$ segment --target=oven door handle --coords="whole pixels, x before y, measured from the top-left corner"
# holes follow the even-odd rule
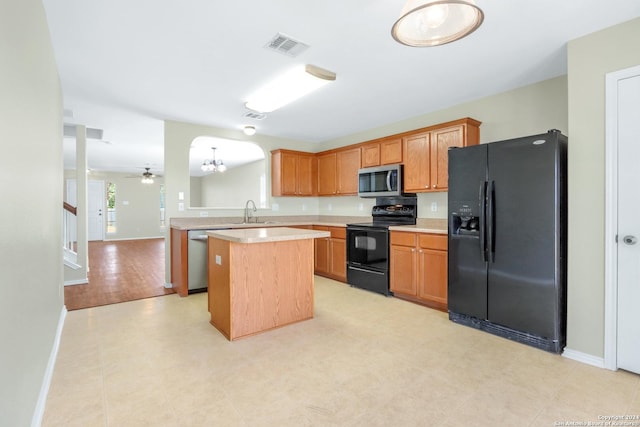
[[[384,276],[386,274],[384,273],[366,269],[350,266],[349,264],[348,268],[350,269],[368,273],[371,273]]]

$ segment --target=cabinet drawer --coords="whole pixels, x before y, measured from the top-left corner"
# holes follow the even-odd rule
[[[400,232],[391,232],[390,241],[392,245],[396,245],[409,246],[416,247],[416,233]]]
[[[448,239],[447,235],[423,234],[419,234],[419,246],[422,248],[441,250],[448,250]]]
[[[331,237],[334,238],[346,239],[346,228],[344,227],[328,227],[328,231],[332,232],[331,233]]]

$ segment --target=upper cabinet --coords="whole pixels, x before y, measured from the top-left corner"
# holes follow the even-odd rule
[[[403,181],[403,190],[407,193],[448,191],[448,150],[452,147],[461,147],[479,144],[479,127],[482,122],[469,118],[457,120],[340,148],[314,154],[289,150],[272,150],[272,196],[312,196],[358,195],[358,169],[383,165],[400,163],[404,164]]]
[[[360,167],[360,159],[361,155],[360,148],[341,149],[317,155],[318,165],[318,195],[322,196],[345,195],[356,195],[358,183],[358,170]]]
[[[311,196],[316,194],[316,170],[317,161],[314,154],[287,150],[274,150],[272,153],[272,196]]]
[[[351,148],[353,149],[341,150],[336,153],[336,159],[337,195],[356,195],[358,192],[358,170],[360,169],[361,161],[361,153],[360,148]]]
[[[337,194],[336,167],[336,152],[322,154],[317,156],[318,166],[318,175],[317,179],[318,183],[318,195],[323,196],[331,196]]]
[[[401,137],[391,137],[383,139],[380,143],[380,165],[403,163],[403,142]]]
[[[448,149],[452,147],[461,147],[479,144],[479,128],[480,122],[468,118],[446,124],[442,127],[436,127],[424,132],[408,135],[403,138],[404,158],[404,192],[427,192],[448,191]]]
[[[403,159],[403,142],[401,137],[390,137],[364,144],[361,148],[361,160],[363,168],[391,164],[402,163]]]
[[[361,162],[363,168],[379,166],[380,164],[380,142],[375,142],[373,143],[369,143],[361,147]]]

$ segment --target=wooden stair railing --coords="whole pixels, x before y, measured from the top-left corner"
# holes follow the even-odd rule
[[[75,216],[77,216],[77,207],[75,207],[66,202],[63,202],[63,209],[69,212]]]

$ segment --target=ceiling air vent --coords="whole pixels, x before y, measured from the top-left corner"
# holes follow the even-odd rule
[[[243,114],[243,117],[257,120],[261,120],[265,119],[267,115],[266,114],[253,111],[248,111]]]
[[[293,57],[297,56],[304,51],[309,48],[309,45],[303,43],[281,33],[277,33],[264,47],[277,52]]]

